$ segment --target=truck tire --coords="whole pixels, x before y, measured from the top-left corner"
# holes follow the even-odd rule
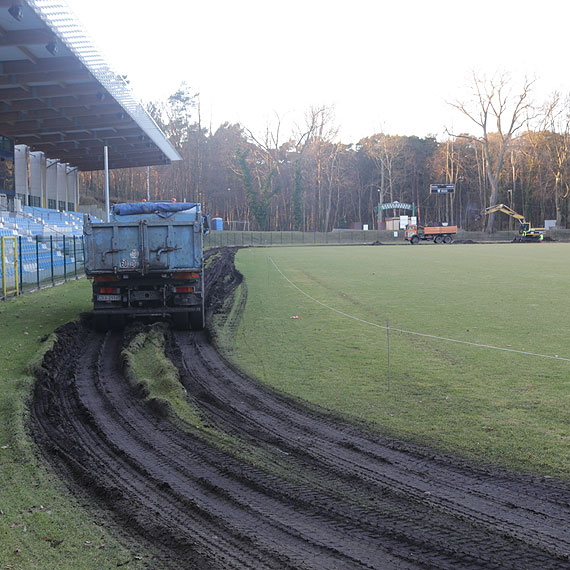
[[[410,241],[411,245],[415,245],[419,243],[419,237],[416,235],[415,235],[411,237]]]
[[[444,237],[443,240],[445,244],[449,244],[453,242],[453,237],[448,235]]]
[[[434,243],[439,244],[441,244],[443,240],[442,236],[438,236],[440,235],[434,237]]]
[[[183,312],[176,312],[171,314],[171,321],[174,329],[181,330],[189,330],[190,328],[189,312],[185,311]]]
[[[194,312],[189,313],[189,317],[190,325],[191,329],[196,331],[204,329],[205,325],[204,314],[204,309]]]
[[[108,325],[109,329],[115,331],[122,330],[125,325],[125,316],[121,314],[117,315],[108,315]]]
[[[94,313],[93,316],[93,329],[98,332],[106,332],[109,328],[109,320],[107,314],[98,314]]]

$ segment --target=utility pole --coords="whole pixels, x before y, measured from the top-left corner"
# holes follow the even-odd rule
[[[104,160],[105,182],[105,199],[106,219],[106,223],[110,222],[110,204],[109,181],[109,176],[108,153],[108,147],[106,144],[104,147]]]

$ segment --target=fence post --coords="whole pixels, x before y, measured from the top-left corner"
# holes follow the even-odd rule
[[[7,277],[6,273],[5,248],[5,238],[0,236],[0,248],[2,281],[2,295],[5,299],[7,292],[7,288],[6,281]]]
[[[6,279],[7,278],[6,273],[5,250],[5,240],[3,236],[0,239],[0,254],[1,258],[0,263],[1,263],[2,285],[2,295],[5,299],[7,290]]]
[[[18,236],[18,246],[19,252],[18,257],[19,273],[20,287],[18,293],[22,294],[23,280],[23,267],[22,246],[22,236]]]
[[[54,236],[50,235],[50,257],[51,273],[51,277],[52,287],[55,283],[54,282],[54,266],[53,245],[53,237]]]
[[[66,251],[66,242],[65,235],[63,235],[63,250],[64,270],[64,281],[67,281],[67,270]]]
[[[74,264],[74,272],[76,279],[77,277],[77,262],[76,243],[76,237],[74,234],[73,239],[73,244]]]
[[[18,249],[17,240],[15,240],[14,243],[14,257],[15,255],[14,263],[15,285],[15,294],[19,296],[20,290],[20,288],[18,270],[17,263],[18,265]]]
[[[37,235],[35,236],[36,246],[36,272],[37,284],[37,288],[40,289],[40,272],[39,251],[39,236]]]

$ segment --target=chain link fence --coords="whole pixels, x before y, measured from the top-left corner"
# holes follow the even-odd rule
[[[204,239],[204,247],[209,248],[229,246],[286,246],[309,245],[345,245],[352,244],[356,245],[407,244],[404,240],[404,231],[370,230],[365,231],[353,230],[342,230],[330,232],[261,231],[211,231]],[[455,237],[455,243],[486,242],[511,242],[519,235],[518,231],[500,231],[490,235],[483,232],[471,232],[459,231]],[[546,236],[558,241],[570,241],[570,230],[547,231]]]

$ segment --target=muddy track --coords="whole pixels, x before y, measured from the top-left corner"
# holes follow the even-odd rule
[[[47,354],[38,379],[33,408],[33,431],[46,454],[67,477],[108,508],[125,528],[152,542],[157,553],[152,568],[308,568],[341,569],[490,568],[503,569],[570,568],[570,487],[564,483],[492,470],[383,437],[314,410],[274,392],[234,370],[216,353],[205,333],[177,332],[169,337],[168,351],[192,400],[212,428],[238,444],[241,453],[225,450],[197,431],[172,423],[140,399],[125,377],[120,352],[123,341],[121,333],[96,334],[80,324],[68,324],[59,331],[60,342]],[[226,250],[208,265],[208,310],[223,311],[224,298],[242,279],[233,267],[234,251]]]

